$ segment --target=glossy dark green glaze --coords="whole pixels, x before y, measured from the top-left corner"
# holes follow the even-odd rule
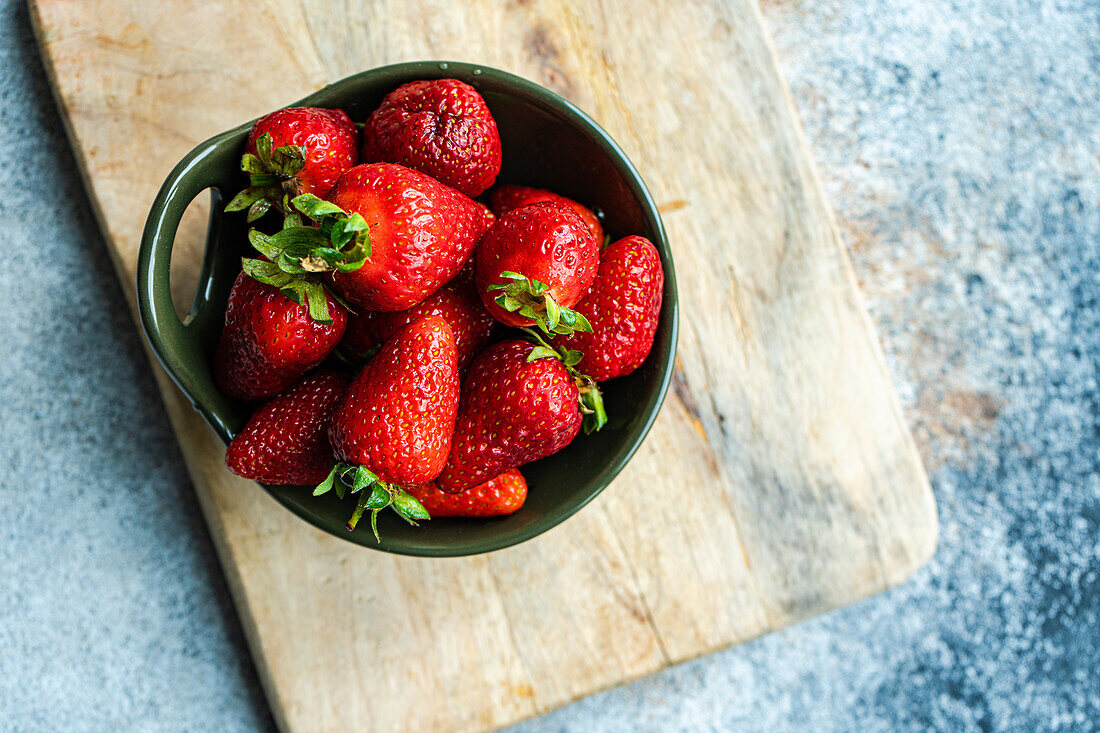
[[[545,187],[603,210],[605,228],[614,237],[640,233],[654,242],[660,251],[666,274],[663,309],[653,350],[644,365],[633,374],[602,384],[610,423],[598,435],[582,435],[560,453],[523,468],[530,488],[525,508],[510,517],[480,520],[436,519],[413,528],[389,513],[378,522],[383,542],[376,543],[365,520],[354,533],[344,528],[354,501],[339,501],[332,493],[316,499],[303,487],[265,486],[266,490],[292,512],[329,533],[369,547],[396,553],[426,556],[462,556],[500,549],[530,539],[565,520],[596,496],[621,470],[643,440],[659,410],[672,375],[677,335],[677,292],[672,258],[659,213],[637,172],[613,140],[585,114],[559,96],[527,80],[494,69],[454,62],[417,62],[388,66],[353,75],[312,94],[293,106],[341,107],[355,120],[364,120],[386,94],[404,82],[425,78],[457,78],[474,85],[485,98],[500,128],[505,164],[497,181]],[[156,198],[144,231],[138,266],[137,289],[143,328],[162,365],[224,442],[246,423],[252,407],[223,396],[214,386],[210,366],[229,290],[248,248],[243,214],[222,215],[222,202],[246,185],[238,164],[250,122],[201,143],[175,167]],[[197,293],[189,316],[181,323],[173,309],[169,280],[171,252],[179,219],[193,198],[207,188],[214,189],[207,248]]]

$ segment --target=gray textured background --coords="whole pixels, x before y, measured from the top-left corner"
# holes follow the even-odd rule
[[[513,732],[642,730],[1094,730],[1100,726],[1100,315],[1100,3],[1088,0],[826,0],[816,4],[769,0],[764,10],[936,492],[942,529],[939,552],[908,584],[873,599],[572,705],[515,728]],[[89,210],[35,51],[23,2],[0,0],[0,279],[0,645],[0,730],[254,730],[272,726],[231,603],[135,332]]]

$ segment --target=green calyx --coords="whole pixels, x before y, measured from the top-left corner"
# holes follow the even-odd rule
[[[601,393],[595,380],[579,371],[576,367],[583,357],[582,351],[553,346],[537,331],[531,328],[521,328],[534,344],[527,358],[528,363],[545,358],[555,358],[562,362],[578,388],[580,408],[583,418],[582,426],[586,434],[597,432],[605,426],[608,420]]]
[[[494,301],[507,311],[529,319],[545,334],[569,335],[576,331],[591,332],[592,326],[585,316],[574,310],[560,306],[549,292],[549,286],[537,280],[533,280],[519,273],[504,270],[500,276],[509,282],[489,285],[487,289],[501,291]]]
[[[249,174],[250,184],[227,204],[225,211],[247,211],[247,221],[252,222],[258,220],[273,207],[281,211],[285,216],[292,215],[291,201],[298,193],[297,174],[303,169],[308,151],[302,146],[288,145],[273,149],[273,143],[270,133],[263,133],[256,141],[256,154],[244,153],[241,162],[241,170]]]
[[[346,493],[358,494],[356,506],[346,526],[349,531],[354,530],[364,513],[369,510],[371,527],[376,541],[381,542],[377,525],[377,515],[389,506],[397,515],[413,526],[418,526],[416,520],[431,519],[429,513],[417,499],[400,487],[381,481],[378,476],[364,466],[336,463],[326,478],[314,489],[313,496],[319,496],[334,490],[339,499],[343,499]]]
[[[310,194],[303,194],[291,200],[296,212],[285,217],[283,230],[271,235],[252,229],[248,236],[253,247],[268,259],[241,259],[244,271],[258,281],[280,288],[287,297],[300,304],[308,304],[311,318],[320,323],[332,323],[328,309],[323,276],[331,272],[352,272],[362,267],[371,253],[368,225],[359,213],[349,214],[338,206]],[[303,215],[316,222],[317,226],[303,225]]]

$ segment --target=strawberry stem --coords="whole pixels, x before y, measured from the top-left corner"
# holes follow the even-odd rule
[[[291,201],[298,193],[297,175],[304,166],[308,150],[304,146],[288,145],[273,149],[273,143],[270,133],[263,133],[256,141],[256,154],[244,153],[241,162],[241,170],[249,174],[249,186],[236,195],[224,209],[229,212],[247,210],[247,221],[251,223],[261,218],[273,207],[287,216],[293,216]]]
[[[517,272],[504,271],[499,275],[510,282],[488,285],[487,290],[500,290],[501,294],[495,298],[495,302],[508,312],[515,313],[532,321],[546,334],[568,335],[576,331],[592,332],[592,326],[584,315],[571,309],[560,306],[549,292],[549,286],[540,281],[531,279]]]
[[[576,377],[578,389],[580,395],[581,411],[584,415],[582,425],[586,435],[597,432],[605,426],[608,420],[601,394],[594,380],[584,374]]]
[[[354,530],[365,512],[371,510],[371,527],[377,542],[381,542],[377,526],[377,516],[383,509],[390,507],[403,519],[413,526],[418,526],[416,520],[431,519],[430,514],[417,499],[402,488],[383,481],[365,466],[336,462],[324,481],[315,488],[313,496],[321,496],[334,488],[339,498],[343,498],[345,489],[353,494],[358,494],[356,506],[346,525],[349,531]]]
[[[347,303],[326,286],[328,272],[350,272],[361,268],[371,253],[370,239],[366,222],[359,213],[348,214],[338,206],[310,194],[304,194],[293,199],[293,205],[301,212],[288,215],[284,220],[284,228],[271,236],[254,229],[250,230],[248,236],[250,243],[265,259],[242,258],[242,267],[248,275],[261,282],[277,287],[294,302],[307,305],[312,319],[325,324],[332,322],[327,303],[326,292],[347,309]],[[303,226],[302,214],[315,222],[318,226]]]
[[[553,346],[537,331],[529,327],[520,328],[535,344],[527,358],[528,363],[543,358],[555,358],[561,361],[578,387],[580,410],[584,416],[582,424],[586,434],[597,432],[605,426],[608,420],[601,393],[595,380],[579,371],[576,367],[583,357],[582,351]]]

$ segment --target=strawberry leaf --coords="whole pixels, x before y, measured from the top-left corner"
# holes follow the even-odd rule
[[[578,350],[567,350],[563,356],[562,361],[567,366],[574,366],[580,362],[583,358],[583,353]]]
[[[369,495],[367,503],[367,508],[374,509],[381,509],[387,507],[391,502],[390,494],[386,490],[381,482],[376,482],[373,486],[373,488]]]
[[[421,502],[407,492],[397,487],[392,487],[393,494],[392,499],[395,512],[403,519],[413,526],[418,526],[415,520],[431,519],[430,515]]]
[[[228,212],[232,212],[245,210],[257,201],[263,198],[263,192],[251,188],[247,188],[239,193],[226,205],[224,210]]]
[[[331,324],[333,320],[329,311],[327,300],[323,286],[319,283],[315,282],[308,282],[305,286],[305,294],[308,305],[310,316],[315,322],[323,324]]]
[[[270,188],[280,188],[281,179],[277,174],[260,172],[260,173],[251,174],[250,181],[252,188],[262,190]]]
[[[315,488],[313,492],[313,496],[319,496],[325,494],[333,488],[339,464],[334,464],[326,478],[319,484]]]
[[[320,233],[316,228],[304,226],[285,228],[268,238],[271,245],[284,252],[293,246],[304,255],[316,247],[329,245],[329,240]]]
[[[287,176],[292,176],[301,171],[306,159],[307,151],[304,146],[286,145],[278,148],[274,151],[271,157],[272,163],[272,167]]]
[[[256,141],[257,155],[259,160],[265,168],[270,168],[272,161],[272,136],[268,133],[262,133]]]
[[[274,263],[264,260],[248,258],[242,258],[242,269],[251,277],[260,282],[280,288],[287,286],[293,279],[290,275],[281,271]]]
[[[513,312],[519,309],[523,305],[513,297],[508,295],[501,295],[494,299],[496,303],[509,312]]]
[[[251,223],[261,218],[270,210],[271,205],[269,201],[265,200],[256,200],[249,206],[246,218],[247,222]]]
[[[529,319],[539,322],[541,314],[531,305],[526,303],[522,304],[518,312],[520,315]]]
[[[287,298],[300,305],[302,305],[304,300],[301,287],[296,283],[292,283],[292,284],[281,289],[281,291]]]
[[[360,492],[363,489],[379,480],[376,474],[372,472],[364,466],[357,466],[351,486],[352,493]]]
[[[553,331],[558,325],[561,318],[562,312],[555,300],[550,294],[546,294],[544,298],[546,317],[546,322],[548,330]]]
[[[246,153],[242,156],[240,169],[245,172],[251,174],[265,174],[265,168],[262,162],[257,156],[250,153]]]
[[[273,260],[279,256],[281,250],[271,242],[271,238],[255,229],[251,229],[248,235],[249,242],[254,248],[270,260]]]
[[[346,212],[336,204],[324,200],[312,194],[301,194],[292,199],[291,203],[299,212],[312,219],[319,222],[326,216],[336,216],[347,217]]]
[[[545,358],[559,358],[558,352],[551,348],[539,345],[534,347],[528,355],[526,361],[531,362]]]

